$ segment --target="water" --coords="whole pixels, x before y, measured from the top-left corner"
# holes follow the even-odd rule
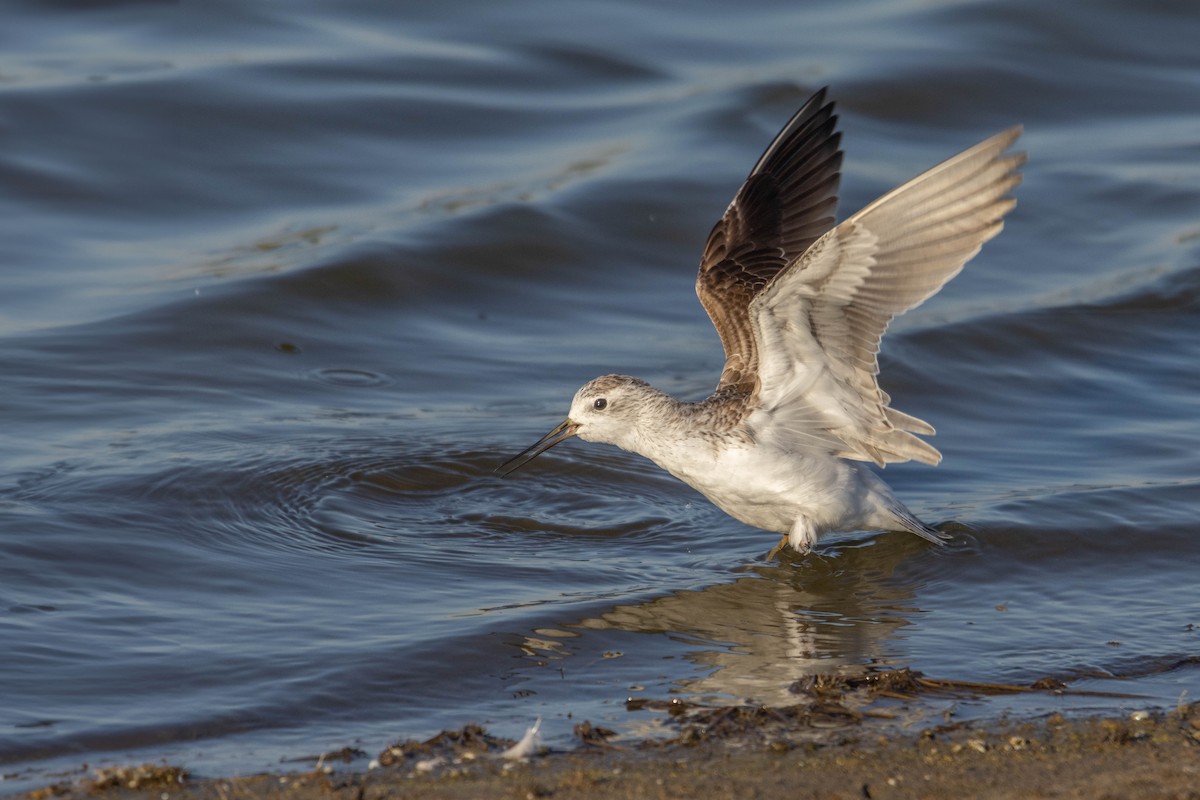
[[[514,737],[540,714],[551,745],[568,746],[576,720],[642,732],[658,717],[624,710],[627,696],[788,702],[787,685],[811,673],[906,665],[935,677],[1023,683],[1054,675],[1081,689],[1138,693],[1140,700],[1039,696],[959,701],[959,716],[1163,707],[1200,688],[1197,511],[1200,506],[1200,139],[1198,26],[1190,3],[841,2],[664,5],[447,2],[408,10],[366,0],[334,4],[12,3],[0,32],[0,404],[5,422],[0,487],[0,765],[12,792],[82,763],[166,759],[209,773],[246,772],[351,743],[375,753],[390,741],[476,721]],[[566,444],[506,481],[490,471],[560,420],[577,385],[599,373],[626,371],[691,399],[705,395],[721,371],[720,345],[691,290],[702,241],[763,147],[812,90],[828,83],[839,103],[847,153],[842,214],[988,134],[1022,121],[1030,160],[1009,227],[938,298],[896,324],[883,353],[884,385],[900,408],[936,424],[942,467],[892,466],[885,477],[920,516],[971,525],[961,547],[941,551],[901,534],[837,535],[808,560],[762,561],[775,536],[743,527],[643,460],[605,447]]]

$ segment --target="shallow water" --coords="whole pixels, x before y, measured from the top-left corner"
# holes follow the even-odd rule
[[[0,31],[0,405],[5,421],[0,500],[0,790],[16,790],[84,762],[168,759],[205,772],[246,772],[351,743],[375,753],[390,741],[476,721],[513,737],[540,715],[550,744],[569,747],[574,721],[652,731],[658,717],[624,710],[627,696],[788,702],[790,683],[810,674],[906,665],[935,677],[1022,683],[1053,675],[1079,689],[1140,694],[1139,700],[1041,695],[959,701],[959,716],[1164,706],[1200,689],[1197,513],[1200,494],[1200,123],[1196,18],[1189,2],[1094,2],[1085,10],[1031,2],[705,3],[682,8],[621,4],[454,1],[402,12],[385,3],[214,5],[28,3],[14,7]],[[507,480],[491,470],[560,420],[577,385],[599,373],[625,371],[687,398],[702,398],[721,370],[720,345],[691,289],[702,241],[763,147],[814,88],[831,85],[844,129],[843,215],[928,166],[1017,121],[1031,158],[1009,226],[939,297],[896,323],[880,361],[896,406],[937,425],[944,464],[889,466],[884,476],[921,517],[970,525],[947,550],[898,533],[833,536],[809,559],[762,560],[776,536],[744,527],[645,461],[610,448],[567,443]]]

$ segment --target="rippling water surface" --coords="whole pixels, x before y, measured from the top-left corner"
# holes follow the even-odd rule
[[[806,675],[906,665],[935,677],[1022,683],[1052,675],[1079,689],[1140,694],[1139,700],[1041,695],[959,701],[959,716],[1164,706],[1200,689],[1200,534],[1200,52],[1189,2],[1050,4],[1023,0],[661,4],[450,1],[416,9],[366,1],[331,4],[28,3],[13,5],[0,32],[0,401],[4,422],[0,490],[0,790],[14,790],[81,763],[166,758],[205,772],[249,771],[349,743],[375,753],[389,741],[476,721],[513,736],[540,715],[551,744],[568,747],[576,720],[643,732],[657,717],[624,710],[627,696],[788,703],[787,686]],[[942,467],[890,466],[885,477],[920,516],[970,525],[957,547],[939,550],[902,534],[836,535],[807,559],[763,560],[775,536],[743,527],[643,460],[607,447],[566,444],[506,481],[491,469],[560,420],[577,385],[598,373],[628,371],[689,399],[702,397],[720,374],[721,347],[691,289],[702,241],[764,146],[813,89],[828,84],[839,103],[846,151],[842,214],[988,134],[1022,121],[1030,160],[1009,227],[939,297],[898,322],[883,348],[883,382],[897,406],[937,425]]]

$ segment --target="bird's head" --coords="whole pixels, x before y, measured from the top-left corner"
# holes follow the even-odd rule
[[[583,385],[574,396],[567,419],[531,446],[496,469],[498,473],[506,475],[514,471],[557,444],[575,436],[587,441],[613,444],[628,450],[634,450],[633,444],[637,438],[639,425],[648,404],[652,398],[664,396],[639,378],[622,375],[606,375],[594,379]]]

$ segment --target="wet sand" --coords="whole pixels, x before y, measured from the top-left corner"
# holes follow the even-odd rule
[[[23,796],[32,800],[60,797],[180,798],[297,798],[361,800],[376,798],[788,798],[1127,798],[1200,799],[1200,702],[1163,712],[1135,712],[1123,715],[1071,720],[1058,715],[1035,721],[936,725],[898,734],[856,726],[812,736],[820,709],[809,703],[804,712],[736,706],[688,714],[678,736],[667,742],[613,742],[604,730],[580,723],[578,748],[568,752],[544,752],[521,762],[500,756],[511,744],[473,725],[423,741],[397,743],[380,754],[371,770],[339,763],[341,756],[361,764],[364,754],[355,750],[326,755],[316,770],[227,778],[190,776],[180,767],[157,765],[108,770],[46,786]]]

